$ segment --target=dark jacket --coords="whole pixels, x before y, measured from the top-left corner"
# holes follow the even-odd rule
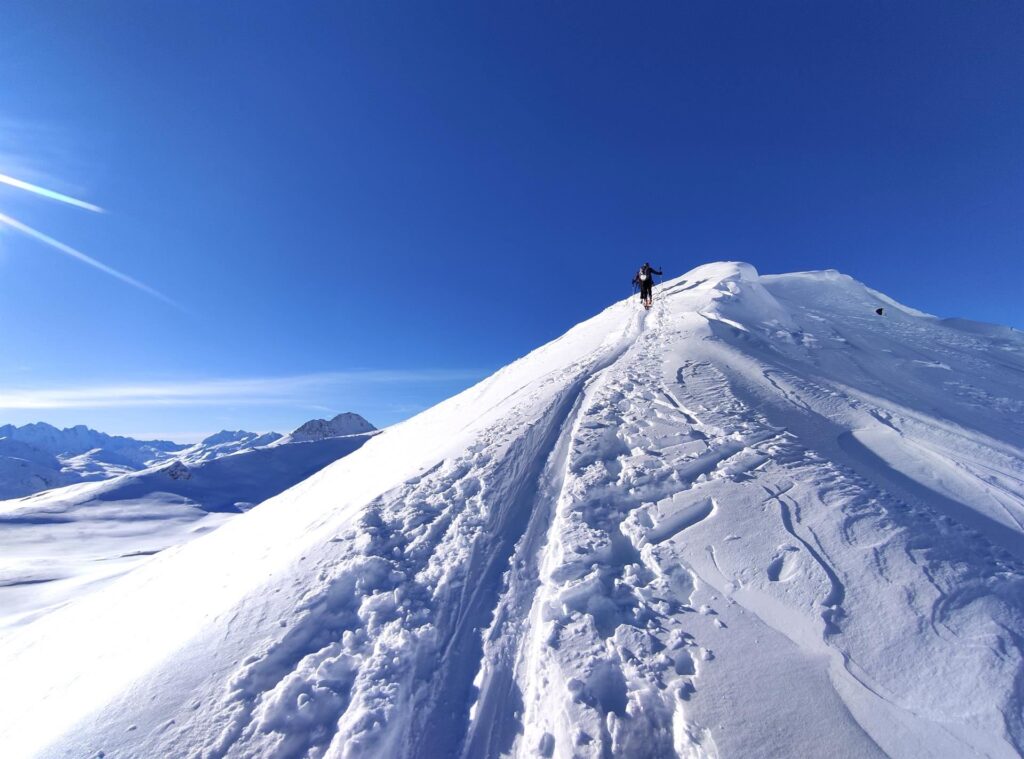
[[[657,270],[645,263],[634,277],[633,283],[639,285],[650,284],[652,281],[652,275],[655,274],[661,276],[663,271]],[[646,275],[646,279],[641,279],[641,275]]]

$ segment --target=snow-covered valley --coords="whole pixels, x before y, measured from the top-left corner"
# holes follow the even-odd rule
[[[619,302],[474,387],[369,440],[357,450],[230,522],[35,620],[0,634],[0,742],[8,756],[207,757],[667,757],[829,756],[1012,757],[1024,752],[1024,336],[1011,329],[921,315],[834,271],[761,276],[745,263],[705,265],[658,287],[649,313],[634,300]]]
[[[242,431],[223,431],[191,446],[180,446],[172,453],[163,450],[152,465],[137,470],[131,469],[102,479],[50,489],[25,497],[0,501],[0,628],[24,624],[109,582],[144,563],[149,557],[206,533],[363,446],[375,432],[373,426],[357,415],[339,415],[326,436],[304,440],[272,433],[259,435]],[[90,449],[93,458],[111,459],[108,451],[100,447]],[[59,437],[47,447],[59,449],[68,443]],[[146,450],[147,444],[122,438],[129,445]],[[357,417],[359,424],[344,424],[344,417]],[[330,425],[324,420],[312,420],[307,425]],[[31,425],[29,433],[49,425]],[[45,445],[36,440],[36,451]]]

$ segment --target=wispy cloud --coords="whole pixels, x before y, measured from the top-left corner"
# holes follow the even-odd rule
[[[283,377],[216,379],[158,383],[95,385],[78,387],[17,389],[0,389],[0,409],[84,409],[177,406],[263,405],[289,403],[315,406],[332,392],[349,391],[381,385],[419,385],[435,383],[466,382],[482,378],[487,372],[483,370],[437,370],[433,369],[395,370],[360,369],[349,371],[311,374]]]

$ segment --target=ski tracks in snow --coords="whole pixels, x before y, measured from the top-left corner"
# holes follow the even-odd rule
[[[483,432],[469,449],[380,496],[317,559],[318,582],[302,599],[283,632],[239,666],[217,711],[219,737],[205,745],[205,757],[349,757],[708,757],[749,755],[752,740],[768,755],[913,756],[916,745],[960,756],[1010,755],[1023,741],[1021,665],[1022,573],[1013,557],[918,500],[839,444],[848,431],[829,416],[836,404],[868,409],[863,399],[788,372],[786,362],[758,350],[759,328],[723,317],[666,308],[665,298],[688,297],[699,282],[675,284],[648,313],[623,308],[622,327],[598,352],[525,388],[526,397]],[[1017,508],[1012,466],[987,474],[981,464],[1001,508]],[[1007,683],[996,711],[985,699],[993,682]],[[791,351],[815,351],[819,343],[803,334]],[[725,298],[739,298],[736,288],[718,288]]]
[[[790,374],[782,363],[745,361],[726,355],[728,341],[699,342],[691,319],[665,318],[655,307],[646,332],[613,364],[589,381],[574,417],[537,578],[537,589],[525,633],[519,632],[518,687],[514,710],[515,753],[549,756],[740,756],[750,745],[749,727],[721,718],[746,683],[761,681],[776,689],[792,681],[786,700],[763,710],[758,735],[776,735],[778,752],[802,751],[843,756],[942,754],[1012,756],[1021,744],[1021,638],[1015,633],[1024,617],[1021,563],[966,525],[944,512],[936,491],[902,489],[874,460],[867,468],[843,453],[841,428],[830,416],[837,403],[865,410],[862,399]],[[719,646],[747,668],[744,679],[714,655]],[[1004,688],[996,710],[983,694],[994,681]],[[768,639],[775,650],[771,656],[751,656],[750,648]],[[748,344],[758,338],[746,331],[729,337]],[[1003,493],[999,503],[1016,500],[1015,492]],[[1015,471],[1009,458],[997,473]]]
[[[610,335],[605,347],[580,364],[541,382],[557,386],[539,416],[535,408],[539,390],[527,390],[523,414],[513,410],[484,433],[462,456],[443,462],[366,506],[356,524],[332,540],[328,556],[320,559],[317,584],[300,602],[282,635],[240,664],[218,709],[219,735],[200,752],[209,758],[263,755],[279,757],[372,756],[449,757],[483,739],[488,746],[508,745],[515,732],[507,710],[513,652],[492,651],[495,642],[482,636],[485,628],[522,625],[527,598],[513,579],[528,570],[522,549],[544,535],[544,514],[569,428],[577,416],[585,385],[631,345],[646,315],[628,310],[620,336]],[[471,729],[470,719],[489,710],[501,718],[485,737]]]
[[[589,365],[581,367],[532,425],[497,424],[460,458],[445,462],[371,503],[353,529],[337,538],[337,561],[323,566],[320,586],[306,597],[284,637],[244,665],[231,684],[229,719],[208,756],[334,756],[487,757],[509,754],[545,756],[707,757],[733,754],[748,736],[721,730],[712,713],[743,684],[735,672],[718,667],[715,652],[781,636],[761,660],[790,670],[808,693],[788,710],[777,704],[763,712],[784,747],[809,734],[817,750],[866,755],[895,749],[860,724],[885,724],[911,735],[937,729],[949,750],[963,750],[973,739],[936,726],[927,716],[950,708],[950,700],[913,692],[886,671],[889,661],[870,652],[893,648],[879,629],[927,620],[930,637],[912,642],[930,647],[937,660],[964,666],[934,643],[954,636],[962,608],[987,597],[942,590],[948,566],[921,559],[949,541],[928,541],[907,518],[923,518],[800,442],[815,436],[784,414],[773,422],[753,407],[735,377],[760,377],[784,404],[793,404],[805,419],[830,392],[798,385],[778,367],[724,374],[713,361],[672,354],[695,327],[669,320],[657,305],[649,314],[631,314],[621,338]],[[878,582],[908,584],[904,610],[873,607]],[[1018,660],[1012,640],[1001,663],[973,657],[969,663],[1004,672]],[[768,684],[780,676],[751,664],[746,680]],[[852,549],[870,559],[863,567],[835,561]],[[1010,693],[1005,707],[1010,714],[1021,695]],[[935,595],[927,602],[920,577]]]
[[[713,666],[714,653],[692,634],[694,617],[699,627],[725,628],[712,607],[690,605],[700,579],[666,544],[715,514],[718,505],[706,486],[718,480],[743,480],[764,463],[777,430],[722,429],[702,423],[663,379],[663,353],[667,339],[657,307],[648,318],[653,324],[618,361],[590,380],[572,426],[540,568],[531,613],[518,648],[523,731],[516,753],[550,756],[717,756],[712,730],[692,718],[689,707],[704,668]]]

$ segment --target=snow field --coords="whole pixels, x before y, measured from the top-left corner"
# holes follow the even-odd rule
[[[659,287],[650,313],[633,300],[615,305],[482,383],[368,442],[363,448],[231,523],[0,640],[0,664],[10,683],[0,697],[0,738],[27,756],[79,754],[228,757],[448,757],[1017,756],[1024,748],[1020,629],[1024,629],[1024,456],[1023,388],[1024,340],[1011,331],[947,322],[914,312],[833,271],[761,277],[746,264],[710,264]]]
[[[161,464],[99,482],[80,483],[0,503],[0,616],[0,630],[27,623],[98,588],[146,562],[152,556],[220,527],[232,515],[249,509],[362,446],[374,433],[370,433],[239,451],[213,458],[203,456]],[[199,446],[207,452],[222,446]]]

